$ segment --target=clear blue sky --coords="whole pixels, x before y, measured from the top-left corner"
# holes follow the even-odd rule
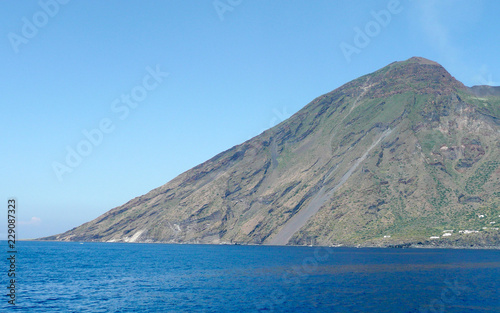
[[[15,196],[19,204],[18,231],[22,238],[33,238],[62,232],[92,219],[114,207],[164,184],[179,174],[219,153],[256,135],[299,110],[314,98],[332,90],[351,80],[393,62],[415,56],[422,56],[439,62],[454,76],[467,85],[484,84],[500,85],[499,1],[379,1],[259,1],[255,0],[153,1],[70,1],[66,0],[16,1],[2,1],[0,13],[0,88],[2,112],[0,116],[1,142],[0,163],[1,167],[0,188],[5,211],[8,197]],[[100,124],[105,133],[95,135],[90,151],[83,132],[98,129]],[[89,154],[79,160],[71,159],[67,163],[68,148]],[[0,220],[0,238],[6,238],[6,217]],[[54,163],[68,167],[54,171]]]

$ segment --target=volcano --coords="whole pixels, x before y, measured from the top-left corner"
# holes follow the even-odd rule
[[[482,86],[467,87],[453,77],[438,63],[419,57],[414,57],[404,61],[392,63],[375,72],[361,77],[315,99],[287,120],[247,141],[219,154],[148,193],[111,210],[91,221],[64,233],[41,239],[64,241],[136,242],[230,244],[385,246],[416,246],[420,245],[473,247],[500,246],[500,160],[500,87]]]

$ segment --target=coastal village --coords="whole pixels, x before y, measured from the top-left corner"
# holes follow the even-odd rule
[[[445,237],[449,237],[453,235],[454,234],[454,230],[442,230],[443,234],[440,236],[436,235],[432,236],[430,236],[430,239],[439,239]],[[458,233],[461,234],[468,234],[479,233],[479,230],[459,230]],[[486,226],[482,227],[482,230],[499,230],[499,227],[489,227]],[[487,218],[486,214],[479,214],[478,217],[480,219]],[[497,221],[491,221],[490,220],[489,225],[495,225]],[[500,218],[500,215],[497,217]]]

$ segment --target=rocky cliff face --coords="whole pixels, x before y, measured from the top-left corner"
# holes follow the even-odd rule
[[[456,80],[440,64],[421,58],[412,58],[406,61],[393,63],[375,72],[356,79],[333,91],[315,99],[289,119],[246,142],[221,153],[150,192],[108,212],[92,221],[64,233],[46,238],[50,240],[191,243],[240,243],[253,244],[386,245],[437,242],[429,237],[440,237],[439,242],[444,244],[458,242],[462,245],[499,245],[500,209],[500,99],[498,87],[478,86],[468,88]]]

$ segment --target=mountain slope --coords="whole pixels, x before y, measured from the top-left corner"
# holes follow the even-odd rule
[[[412,58],[402,62],[395,62],[375,72],[352,81],[329,93],[317,98],[287,120],[244,143],[226,151],[182,174],[166,184],[107,212],[94,220],[62,234],[45,238],[51,240],[150,242],[220,243],[355,245],[383,245],[415,243],[421,241],[432,244],[495,245],[500,243],[495,223],[500,223],[500,171],[499,164],[500,99],[497,87],[479,86],[468,88],[456,80],[440,64],[421,58]],[[477,233],[460,234],[458,230],[477,230]],[[443,231],[454,229],[451,235],[442,238]],[[439,240],[429,241],[430,236],[441,236]]]

